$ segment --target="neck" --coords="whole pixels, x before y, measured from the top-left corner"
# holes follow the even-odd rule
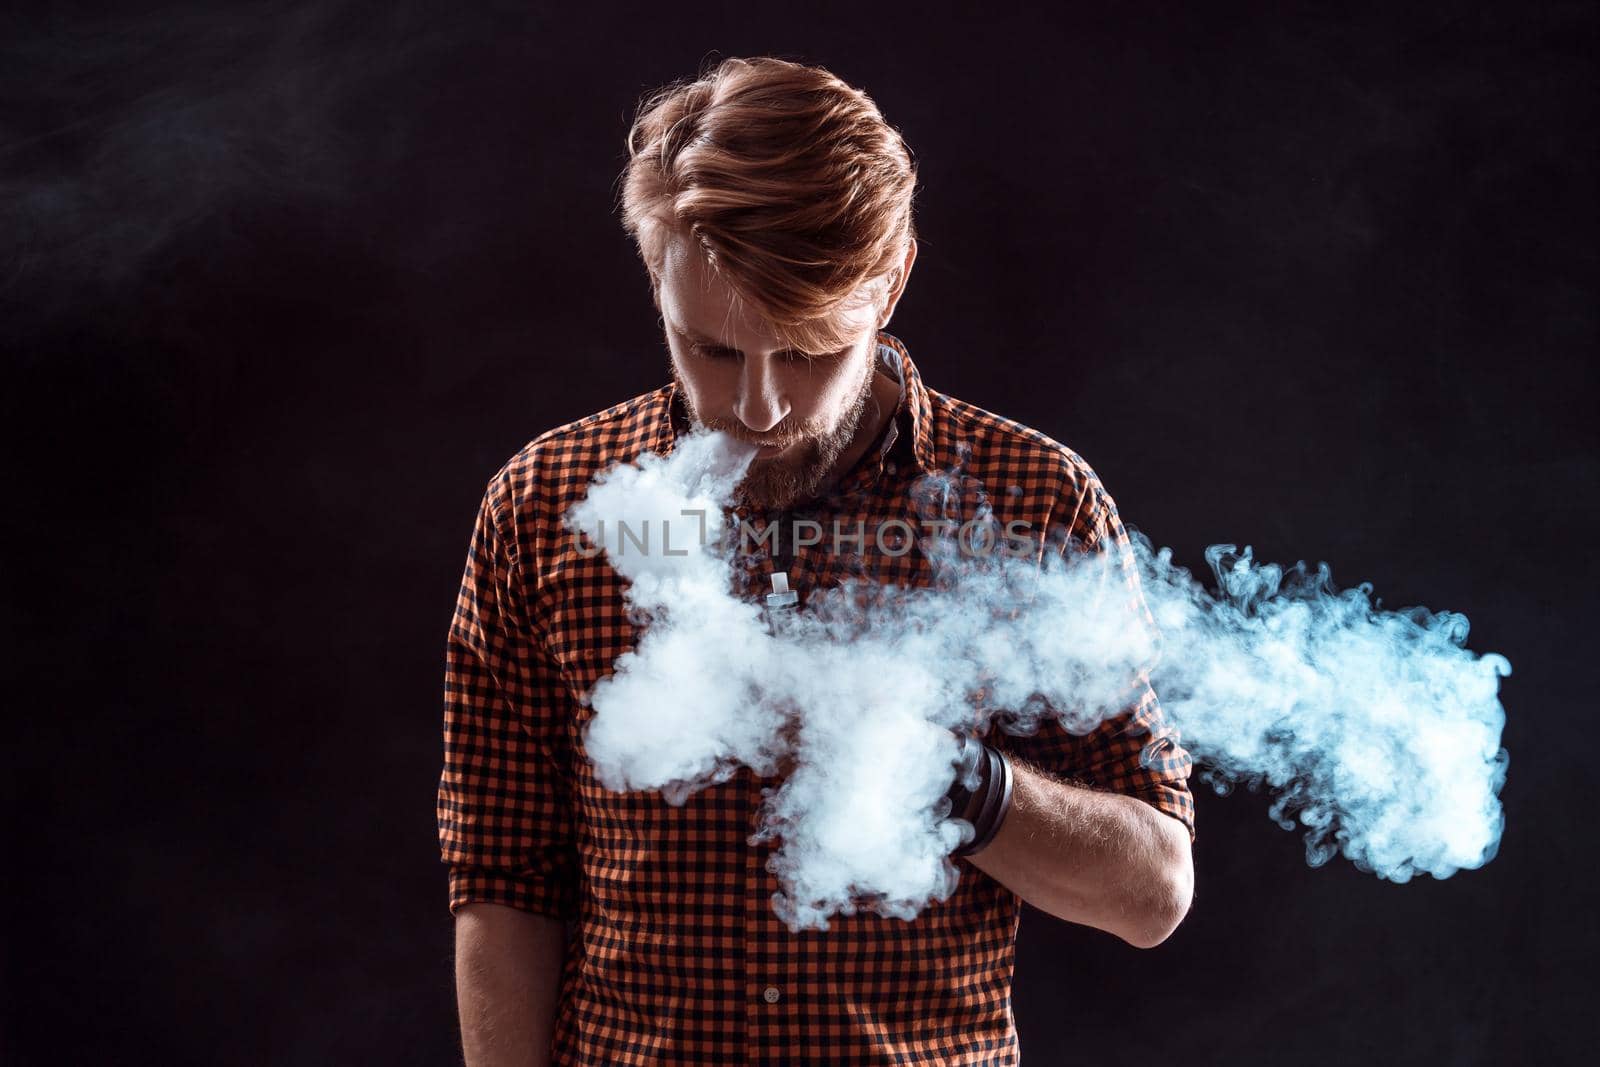
[[[842,454],[823,484],[830,486],[839,481],[879,440],[887,425],[896,413],[900,398],[900,383],[879,370],[875,354],[871,394],[851,444]]]

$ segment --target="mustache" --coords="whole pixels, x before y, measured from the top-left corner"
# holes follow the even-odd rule
[[[765,440],[750,438],[730,427],[724,425],[708,424],[707,429],[723,433],[744,444],[755,447],[786,448],[800,441],[805,439],[805,434],[798,433],[774,440]]]

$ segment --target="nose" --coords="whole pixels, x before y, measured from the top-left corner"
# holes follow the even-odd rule
[[[771,360],[764,357],[747,358],[743,362],[734,412],[749,430],[757,434],[766,434],[787,417],[791,409]]]

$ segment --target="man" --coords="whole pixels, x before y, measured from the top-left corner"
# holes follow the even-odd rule
[[[1119,552],[1132,598],[1139,594],[1115,504],[1079,456],[1042,434],[925,387],[904,343],[885,331],[916,262],[910,154],[868,98],[823,70],[772,59],[727,60],[697,82],[670,86],[646,103],[632,129],[622,212],[644,260],[670,352],[672,383],[536,437],[489,481],[446,650],[445,755],[437,812],[456,928],[458,1001],[468,1064],[1017,1063],[1009,994],[1020,901],[1148,948],[1164,940],[1186,913],[1192,891],[1190,767],[1142,676],[1123,713],[1081,738],[1051,723],[1029,737],[994,731],[984,741],[1005,758],[1015,790],[986,845],[961,858],[958,889],[908,922],[864,911],[834,917],[828,931],[791,933],[773,912],[769,849],[748,844],[768,781],[747,770],[672,807],[656,792],[612,793],[599,786],[582,749],[588,692],[639,639],[610,564],[577,546],[560,521],[597,473],[649,450],[663,454],[696,425],[725,431],[762,449],[741,485],[737,516],[766,523],[810,517],[821,524],[962,518],[984,508],[1035,533],[1034,551]],[[934,567],[926,553],[797,544],[783,525],[772,554],[741,556],[751,599],[781,570],[801,595],[863,576],[900,587],[929,585]]]

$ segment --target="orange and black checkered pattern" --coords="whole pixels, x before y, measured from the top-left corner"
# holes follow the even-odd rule
[[[639,637],[622,597],[624,583],[601,556],[589,556],[560,521],[600,471],[650,450],[665,455],[689,426],[674,386],[668,385],[536,437],[492,477],[482,500],[447,646],[444,704],[444,761],[436,813],[452,911],[469,902],[497,903],[567,920],[571,933],[552,1045],[559,1064],[1015,1064],[1018,1052],[1010,995],[1020,899],[964,859],[956,893],[907,922],[866,913],[834,916],[827,931],[792,933],[772,911],[777,882],[766,866],[773,844],[749,845],[765,795],[780,783],[745,770],[673,807],[658,792],[612,793],[599,785],[582,748],[583,729],[594,712],[582,699]],[[823,499],[781,516],[735,511],[754,528],[811,517],[831,532],[816,546],[785,544],[790,525],[780,526],[777,555],[765,543],[736,557],[735,592],[759,599],[776,567],[802,595],[862,579],[905,587],[928,587],[935,569],[923,551],[884,554],[869,535],[861,551],[834,552],[830,533],[899,519],[922,531],[930,513],[955,521],[986,507],[1000,523],[1021,519],[1040,551],[1121,552],[1130,597],[1144,607],[1127,537],[1110,496],[1080,456],[1041,433],[925,387],[903,341],[879,332],[879,368],[901,382],[900,408],[872,449]],[[1138,797],[1194,829],[1189,760],[1142,676],[1123,713],[1081,737],[1052,722],[1030,736],[991,731],[989,742],[1057,777]]]

